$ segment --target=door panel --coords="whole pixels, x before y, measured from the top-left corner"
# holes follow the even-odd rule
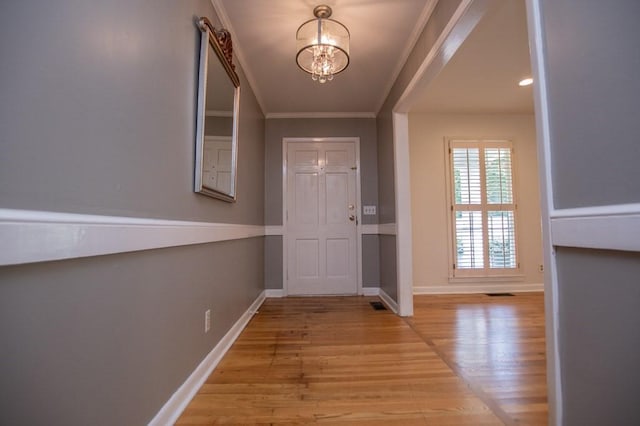
[[[350,245],[348,239],[341,239],[334,238],[326,240],[327,276],[333,278],[344,278],[348,277],[349,271],[349,265],[352,260],[350,257]]]
[[[305,166],[309,166],[313,167],[318,165],[318,152],[314,150],[301,150],[295,152],[295,165],[299,167]]]
[[[296,247],[296,265],[298,278],[319,278],[319,241],[316,239],[299,239],[295,241]]]
[[[286,175],[287,188],[286,201],[286,221],[288,254],[287,265],[287,284],[288,294],[295,295],[357,294],[356,194],[355,147],[354,142],[297,142],[288,144]]]
[[[324,157],[325,159],[325,164],[327,167],[331,167],[335,166],[340,167],[351,167],[352,165],[350,156],[348,151],[342,150],[335,150],[327,150]]]
[[[348,184],[349,176],[345,173],[328,173],[325,175],[326,181],[326,192],[325,196],[326,202],[326,214],[327,224],[346,224],[349,216],[348,206],[350,205],[349,200],[349,191]]]
[[[316,225],[319,223],[318,210],[319,195],[318,190],[318,173],[295,173],[295,183],[294,187],[295,193],[295,209],[293,209],[294,216],[293,219],[296,225]]]

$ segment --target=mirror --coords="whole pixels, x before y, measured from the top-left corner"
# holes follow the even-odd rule
[[[239,103],[239,80],[232,63],[232,50],[230,34],[225,30],[216,30],[206,18],[201,18],[197,24],[202,32],[201,37],[196,135],[195,192],[231,202],[236,200],[237,162],[238,148],[237,138]]]

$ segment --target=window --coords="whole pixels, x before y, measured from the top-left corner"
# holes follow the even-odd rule
[[[513,186],[513,151],[511,141],[481,140],[456,140],[452,139],[448,141],[451,197],[452,252],[452,277],[475,277],[499,275],[514,275],[519,267],[516,248],[516,207]]]

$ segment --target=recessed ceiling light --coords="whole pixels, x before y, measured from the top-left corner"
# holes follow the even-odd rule
[[[533,79],[531,78],[526,78],[522,80],[518,83],[519,85],[520,86],[527,86],[532,84],[533,83]]]

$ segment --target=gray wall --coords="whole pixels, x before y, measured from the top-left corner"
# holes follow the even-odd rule
[[[376,119],[377,136],[379,190],[378,194],[379,206],[379,223],[394,223],[396,219],[395,204],[393,130],[392,115],[393,108],[406,88],[458,6],[461,0],[439,1],[402,69],[382,107]],[[396,264],[396,244],[394,236],[385,236],[380,238],[380,267],[381,287],[396,300],[397,285]]]
[[[640,202],[640,183],[638,165],[640,161],[639,135],[640,85],[636,82],[640,71],[637,19],[640,14],[640,3],[634,0],[622,0],[611,3],[589,0],[578,3],[570,0],[543,0],[541,4],[545,41],[552,162],[551,166],[555,208]],[[559,359],[563,390],[561,402],[565,425],[640,425],[637,390],[639,380],[640,341],[637,336],[640,325],[640,287],[637,282],[640,271],[640,255],[636,253],[556,248],[558,279],[558,307]]]
[[[265,224],[270,225],[282,225],[282,205],[283,201],[282,186],[282,140],[286,137],[360,137],[360,165],[362,205],[378,205],[378,186],[376,120],[367,118],[311,119],[267,119],[265,127]],[[265,288],[282,289],[282,237],[266,237],[265,255],[266,257]],[[363,285],[368,286],[378,286],[379,278],[377,238],[363,237]],[[378,216],[362,216],[364,224],[376,224]]]
[[[265,289],[283,289],[283,240],[282,236],[266,236],[264,249],[265,251],[265,269],[264,273],[265,277]]]
[[[379,256],[380,248],[379,235],[362,235],[362,258],[363,268],[362,272],[363,274],[362,279],[363,287],[367,288],[370,287],[379,287],[381,283],[379,265],[380,261]]]
[[[232,136],[233,122],[232,117],[225,117],[207,116],[205,123],[205,135],[220,136]]]
[[[245,310],[261,291],[263,242],[261,238],[219,243],[10,267],[0,268],[0,335],[3,341],[0,390],[0,425],[146,425]],[[212,328],[208,334],[203,333],[204,313],[207,308],[212,310]]]
[[[396,237],[389,235],[379,235],[379,242],[380,286],[393,300],[397,301],[397,278]]]
[[[142,1],[82,2],[63,0],[52,2],[30,0],[22,2],[3,2],[0,12],[0,49],[3,59],[1,84],[0,127],[2,131],[0,165],[0,203],[5,207],[27,209],[242,223],[262,223],[263,186],[240,174],[237,206],[192,193],[193,178],[197,71],[200,36],[194,22],[196,16],[209,14],[216,23],[212,6],[207,0],[162,1],[151,4]],[[241,92],[240,169],[262,156],[263,121],[252,93],[245,81]],[[31,31],[25,31],[24,22],[30,22]]]
[[[640,109],[640,86],[637,81],[640,64],[639,34],[636,21],[640,14],[640,2],[632,0],[619,0],[611,3],[587,0],[576,7],[574,2],[566,0],[556,1],[544,0],[547,62],[549,70],[549,103],[552,109],[553,153],[555,174],[553,179],[555,207],[560,208],[639,202],[640,198],[640,182],[638,178],[640,121],[637,113]]]
[[[637,387],[640,382],[640,369],[637,364],[640,359],[640,339],[638,334],[640,329],[640,286],[637,281],[640,276],[640,253],[632,253],[564,248],[558,248],[556,252],[558,268],[560,310],[559,315],[560,364],[564,399],[564,424],[585,426],[614,425],[640,425]]]
[[[214,23],[218,22],[209,0],[84,2],[61,0],[55,2],[39,1],[5,2],[0,7],[0,49],[3,59],[0,69],[0,208],[11,208],[262,225],[264,221],[264,118],[239,66],[242,89],[239,147],[238,203],[227,203],[193,193],[194,148],[197,70],[200,34],[194,23],[197,16],[207,15]],[[95,425],[139,425],[150,420],[263,289],[264,240],[256,238],[243,240],[0,268],[0,339],[3,343],[0,368],[0,424]],[[213,311],[213,328],[207,335],[203,332],[204,309]]]

